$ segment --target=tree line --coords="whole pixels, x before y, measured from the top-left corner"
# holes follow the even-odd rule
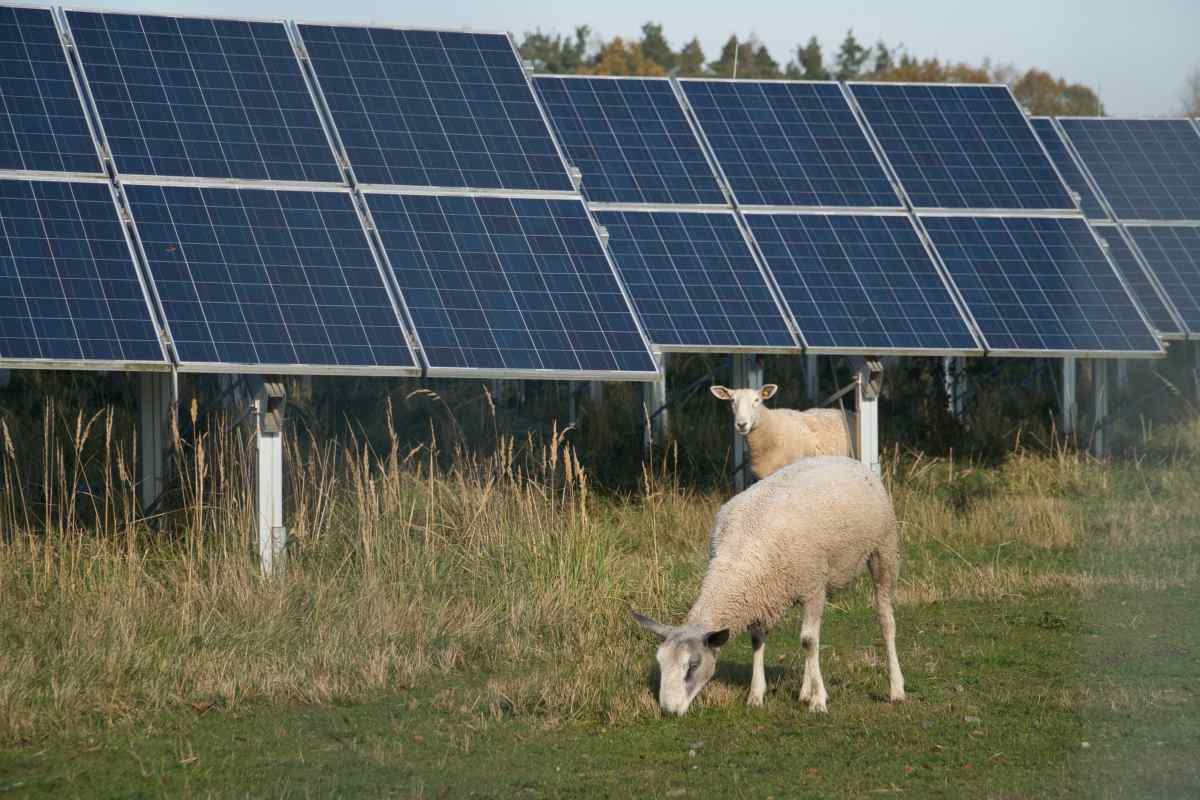
[[[1035,115],[1078,116],[1102,115],[1105,109],[1093,89],[1034,68],[1022,72],[1011,65],[994,65],[986,60],[978,65],[912,56],[902,45],[892,46],[881,40],[872,45],[862,44],[850,29],[832,57],[827,58],[820,40],[814,36],[794,48],[785,64],[776,60],[765,45],[754,36],[745,41],[731,35],[715,60],[708,59],[697,37],[676,50],[670,45],[660,23],[646,22],[638,40],[615,37],[606,41],[595,39],[589,26],[578,26],[570,36],[539,31],[526,33],[519,49],[539,72],[609,75],[704,77],[733,77],[736,62],[736,77],[751,79],[858,80],[1010,84],[1019,102]]]

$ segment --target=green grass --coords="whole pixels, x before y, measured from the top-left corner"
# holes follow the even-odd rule
[[[569,448],[529,446],[442,470],[418,455],[309,454],[290,489],[295,547],[285,581],[264,581],[255,576],[237,446],[215,441],[184,459],[193,486],[153,535],[110,490],[111,510],[66,510],[52,497],[31,510],[0,487],[0,517],[13,531],[0,550],[0,796],[795,797],[902,793],[914,797],[1191,797],[1200,794],[1200,524],[1195,425],[1176,432],[1172,458],[1102,464],[1064,450],[1040,455],[1019,449],[996,467],[893,455],[886,470],[902,524],[904,563],[898,595],[898,643],[910,700],[891,706],[866,580],[827,605],[821,657],[831,713],[812,716],[798,700],[801,670],[795,618],[768,639],[766,706],[747,709],[750,656],[745,636],[724,650],[714,679],[685,718],[662,718],[654,703],[654,646],[626,616],[631,606],[671,621],[687,611],[703,571],[707,530],[721,495],[691,493],[664,475],[648,476],[635,496],[595,496]]]

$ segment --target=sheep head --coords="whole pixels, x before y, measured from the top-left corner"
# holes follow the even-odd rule
[[[631,612],[636,621],[660,640],[657,656],[660,670],[659,704],[666,713],[680,715],[686,713],[692,701],[713,675],[719,650],[728,640],[730,633],[728,629],[708,631],[698,625],[668,626],[636,612]]]
[[[737,389],[733,390],[717,385],[710,387],[712,394],[719,399],[729,401],[733,410],[735,432],[743,436],[749,434],[758,422],[764,401],[774,396],[778,388],[776,384],[766,384],[760,390],[748,389]]]

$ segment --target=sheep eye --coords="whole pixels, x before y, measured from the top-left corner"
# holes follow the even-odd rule
[[[686,674],[684,679],[690,679],[696,669],[699,665],[701,661],[697,658],[695,658],[690,660],[688,666]]]

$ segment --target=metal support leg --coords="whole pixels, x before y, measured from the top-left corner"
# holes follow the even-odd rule
[[[177,393],[175,378],[170,372],[139,373],[139,459],[140,463],[139,486],[139,496],[143,509],[149,509],[165,490],[169,427]]]
[[[960,418],[964,415],[966,386],[966,379],[965,375],[966,361],[965,357],[944,357],[943,362],[943,370],[944,386],[947,398],[947,411],[956,418]]]
[[[1117,386],[1118,390],[1123,392],[1128,389],[1129,381],[1129,375],[1130,359],[1121,359],[1116,362]]]
[[[764,372],[762,363],[758,356],[749,354],[736,354],[732,357],[733,373],[731,383],[734,388],[761,389],[764,383]],[[747,461],[748,451],[745,438],[734,433],[733,459],[735,468]],[[749,470],[747,466],[735,470],[734,479],[735,491],[741,492],[750,482]]]
[[[264,382],[254,401],[258,457],[258,498],[260,567],[263,575],[268,576],[281,572],[285,565],[287,533],[283,523],[283,457],[282,426],[286,402],[283,384]]]
[[[10,382],[11,376],[11,371],[6,369],[0,369],[0,388],[4,388],[8,386]]]
[[[881,471],[879,455],[878,418],[878,401],[882,387],[883,369],[882,365],[877,359],[866,358],[858,369],[855,388],[857,412],[859,455],[860,461],[878,475]]]
[[[1097,458],[1104,458],[1107,454],[1108,394],[1108,366],[1107,361],[1100,359],[1093,359],[1091,364],[1092,368],[1093,418],[1092,451]]]
[[[1059,426],[1062,433],[1067,434],[1074,434],[1076,427],[1077,406],[1076,393],[1076,359],[1072,357],[1063,357],[1059,402],[1060,415]]]
[[[604,382],[598,381],[591,381],[587,383],[589,398],[593,406],[598,406],[603,402],[604,396]]]
[[[573,428],[577,426],[578,420],[578,392],[580,391],[581,383],[572,381],[567,383],[568,391],[568,426]]]
[[[814,406],[820,401],[819,390],[819,369],[818,356],[814,355],[806,355],[804,372],[805,378],[805,395],[810,404]]]
[[[655,354],[662,377],[650,382],[643,383],[642,389],[645,416],[648,420],[644,432],[644,448],[648,454],[654,443],[665,441],[665,435],[669,429],[668,422],[666,374],[667,354]]]

